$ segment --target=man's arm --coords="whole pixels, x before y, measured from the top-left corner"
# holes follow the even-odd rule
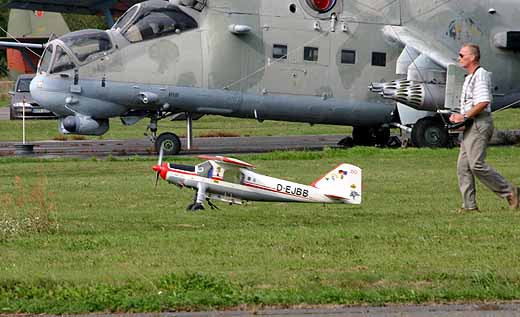
[[[451,115],[449,119],[451,122],[456,123],[461,122],[465,120],[465,116],[467,118],[474,118],[480,114],[489,104],[489,102],[481,102],[474,106],[464,115],[456,113]]]

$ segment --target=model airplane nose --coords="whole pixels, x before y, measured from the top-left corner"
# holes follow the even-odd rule
[[[151,168],[156,172],[160,172],[161,170],[161,166],[159,165],[155,165]]]

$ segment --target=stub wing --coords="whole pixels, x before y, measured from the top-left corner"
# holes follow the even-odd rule
[[[437,40],[436,42],[433,38],[429,39],[427,34],[415,32],[406,27],[386,25],[383,29],[383,33],[389,38],[405,46],[413,48],[418,52],[425,55],[441,67],[446,68],[451,64],[457,64],[457,55],[450,49]]]
[[[333,199],[341,200],[347,203],[356,204],[361,204],[362,198],[362,171],[359,167],[349,164],[343,163],[338,166],[329,172],[324,176],[318,179],[310,185],[321,190],[323,194]]]

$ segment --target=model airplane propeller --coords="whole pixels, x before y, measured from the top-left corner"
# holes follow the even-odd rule
[[[184,165],[162,162],[162,151],[160,151],[158,163],[152,168],[157,174],[157,181],[159,177],[182,188],[187,187],[196,190],[194,200],[186,209],[191,210],[204,210],[204,200],[213,208],[217,207],[210,200],[218,200],[232,204],[240,204],[244,201],[289,202],[322,203],[340,203],[361,204],[362,194],[362,170],[356,166],[344,163],[339,165],[324,176],[316,180],[310,185],[305,185],[260,174],[253,171],[254,166],[246,162],[233,158],[221,156],[198,156],[206,161],[194,166]]]

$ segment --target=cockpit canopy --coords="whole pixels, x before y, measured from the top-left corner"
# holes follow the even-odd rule
[[[80,62],[84,62],[88,59],[95,59],[97,55],[112,49],[112,44],[109,36],[106,31],[91,29],[87,29],[67,34],[59,38],[74,54]]]
[[[125,38],[130,42],[134,43],[164,36],[182,32],[187,30],[194,29],[198,27],[196,20],[186,13],[181,10],[178,6],[170,4],[165,1],[159,0],[157,1],[149,1],[137,4],[127,11],[116,23],[112,29],[119,29]]]
[[[69,33],[50,43],[47,47],[41,60],[39,67],[40,72],[58,73],[75,68],[75,62],[65,48],[69,49],[80,63],[87,63],[98,58],[113,48],[110,38],[106,31],[88,29]]]

